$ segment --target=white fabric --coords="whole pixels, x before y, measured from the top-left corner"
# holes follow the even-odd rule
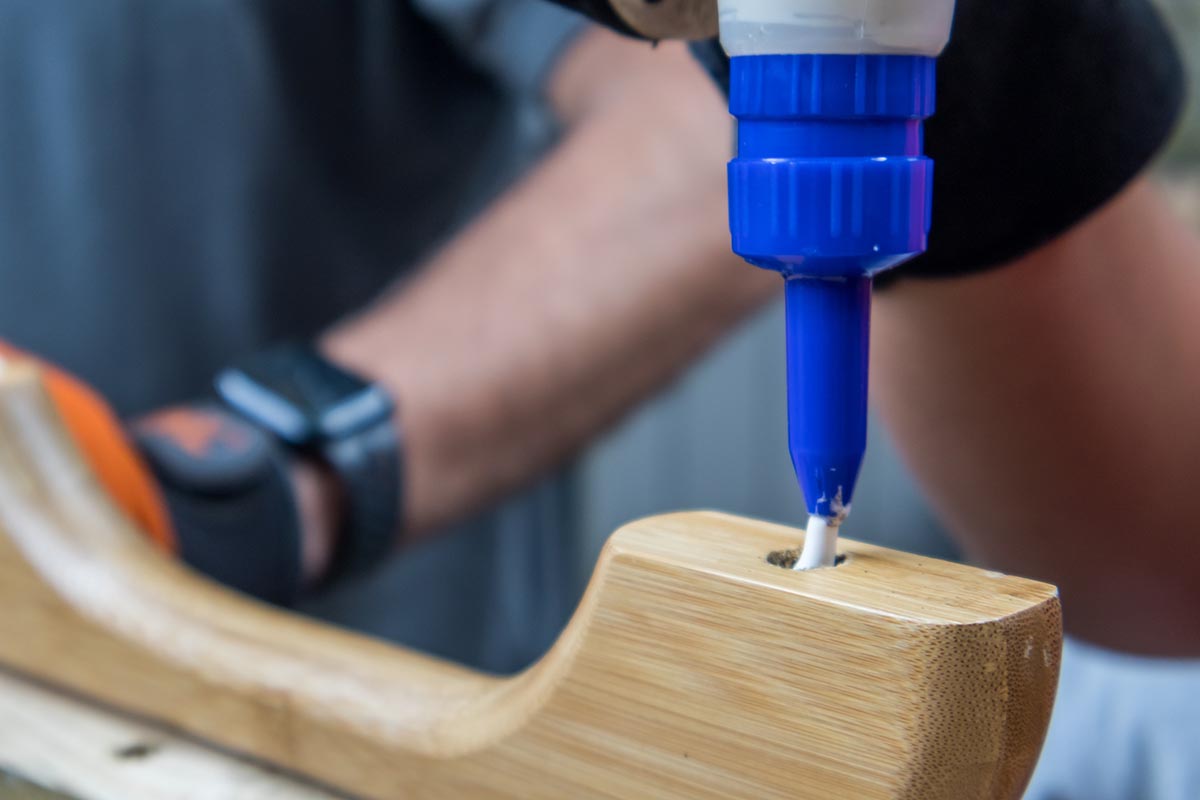
[[[1200,800],[1200,661],[1140,658],[1107,651],[1075,641],[1066,642],[1059,693],[1047,741],[1025,800]]]

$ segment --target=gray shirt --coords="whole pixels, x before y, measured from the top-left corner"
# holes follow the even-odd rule
[[[95,385],[125,415],[200,396],[217,369],[238,355],[280,339],[309,337],[380,293],[495,194],[550,138],[540,87],[549,64],[582,23],[541,0],[301,0],[5,0],[0,12],[0,336],[66,366]],[[521,668],[550,642],[575,601],[567,587],[565,478],[558,477],[410,555],[370,582],[317,600],[312,611],[476,666],[503,671]]]

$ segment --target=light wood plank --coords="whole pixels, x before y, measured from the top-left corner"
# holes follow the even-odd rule
[[[1061,629],[1057,592],[1043,584],[845,541],[845,565],[801,574],[767,564],[767,553],[797,544],[800,531],[710,512],[667,515],[630,524],[610,540],[579,610],[551,653],[521,676],[500,680],[289,615],[236,596],[156,554],[107,500],[72,448],[30,368],[10,365],[0,383],[0,662],[363,796],[383,798],[828,798],[959,800],[1020,797],[1040,748],[1057,682]]]
[[[0,772],[7,772],[76,800],[334,800],[339,796],[319,790],[271,770],[219,752],[153,727],[0,671]],[[32,791],[26,787],[8,794],[0,783],[0,800],[23,796]]]

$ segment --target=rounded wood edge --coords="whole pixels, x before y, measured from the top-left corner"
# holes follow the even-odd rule
[[[911,635],[912,646],[923,652],[911,661],[915,668],[913,701],[917,704],[910,708],[910,739],[918,749],[911,760],[904,797],[914,800],[959,800],[966,797],[985,797],[1000,800],[1018,800],[1023,796],[1041,752],[1056,697],[1062,649],[1062,613],[1057,594],[1027,609],[989,623],[923,626]]]
[[[318,719],[389,740],[392,745],[419,755],[443,758],[483,748],[511,734],[534,713],[566,671],[576,642],[564,642],[526,674],[505,680],[279,610],[226,589],[156,551],[109,500],[66,433],[33,365],[9,360],[0,367],[0,530],[25,563],[17,565],[0,550],[0,581],[9,570],[27,567],[36,573],[46,596],[28,598],[31,605],[69,608],[74,617],[63,614],[54,624],[85,626],[124,645],[124,655],[182,680],[194,679],[246,697],[283,699],[296,717]],[[141,708],[135,710],[190,730],[172,708]],[[48,662],[36,677],[62,682],[60,666]],[[586,619],[572,625],[576,632],[586,629]],[[88,694],[98,687],[70,685]]]

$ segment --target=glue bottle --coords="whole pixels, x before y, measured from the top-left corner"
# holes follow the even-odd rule
[[[730,111],[738,119],[737,154],[728,167],[730,225],[734,251],[752,264],[780,272],[785,280],[789,433],[789,449],[811,518],[801,568],[832,565],[837,528],[849,511],[866,446],[868,360],[872,277],[923,252],[929,230],[933,164],[923,153],[923,123],[934,111],[936,58],[950,39],[955,0],[718,0],[721,43],[730,57]]]

